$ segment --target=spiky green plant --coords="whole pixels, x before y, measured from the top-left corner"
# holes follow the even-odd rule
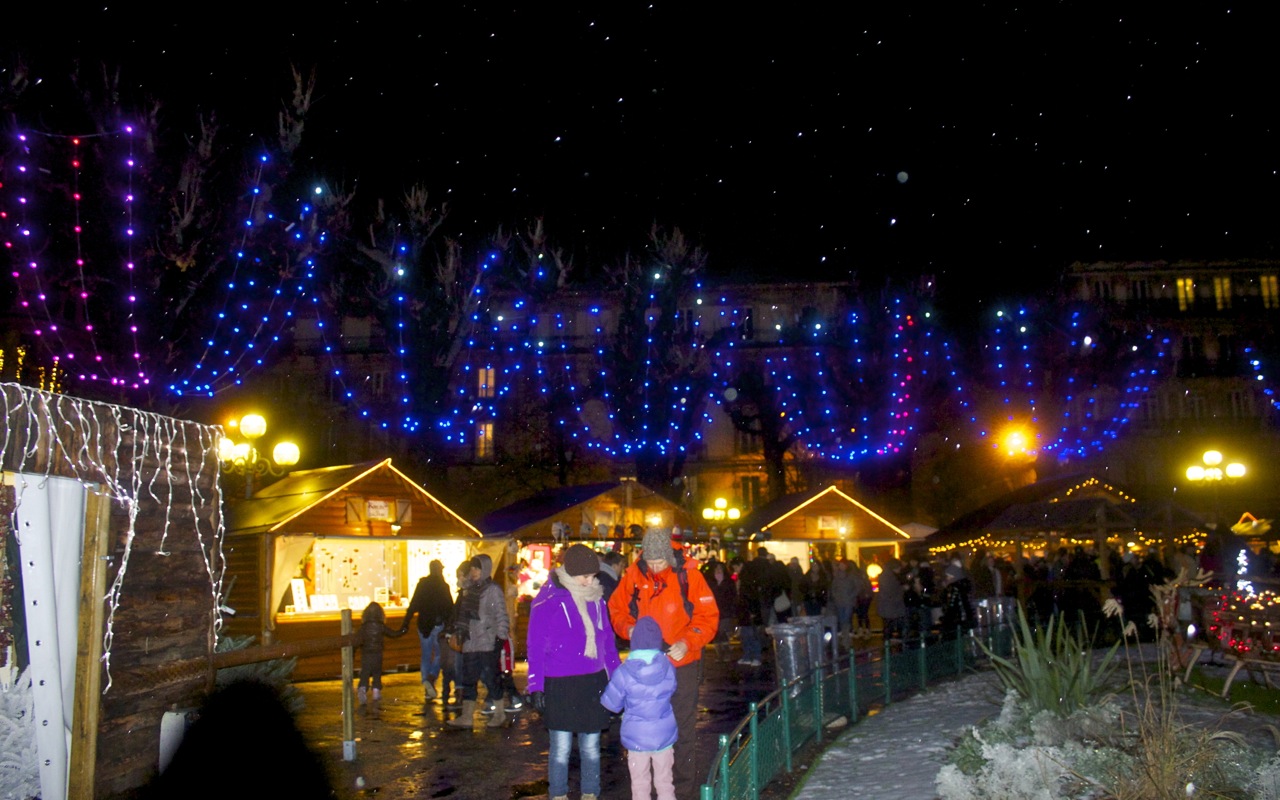
[[[979,641],[1004,686],[1020,695],[1032,712],[1048,711],[1064,717],[1088,705],[1105,691],[1117,665],[1115,659],[1119,641],[1099,659],[1095,659],[1092,634],[1087,634],[1082,618],[1079,630],[1074,630],[1065,624],[1061,614],[1053,615],[1045,626],[1032,628],[1024,608],[1019,604],[1012,654],[1009,658],[998,655]]]

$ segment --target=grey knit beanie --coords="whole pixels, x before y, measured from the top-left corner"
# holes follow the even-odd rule
[[[656,529],[646,532],[642,541],[642,559],[649,560],[663,559],[674,566],[675,559],[669,534],[665,531]]]

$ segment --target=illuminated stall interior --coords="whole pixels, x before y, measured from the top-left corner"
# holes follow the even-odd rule
[[[235,610],[223,628],[230,635],[252,635],[265,644],[336,634],[341,609],[350,608],[356,621],[369,602],[377,602],[385,608],[389,625],[396,626],[403,617],[418,579],[428,574],[430,561],[440,559],[452,591],[457,566],[478,552],[488,553],[500,570],[506,542],[486,540],[477,529],[396,468],[388,460],[294,472],[228,508],[228,532],[225,548],[231,585],[226,604]],[[388,669],[417,664],[418,639],[408,636],[388,641],[384,661]],[[310,659],[301,659],[294,677],[329,677],[330,664],[312,664]]]

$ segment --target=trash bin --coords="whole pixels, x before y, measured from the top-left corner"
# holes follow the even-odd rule
[[[805,688],[813,667],[810,651],[809,627],[792,623],[778,623],[771,627],[774,643],[774,649],[779,685],[784,686],[798,678],[807,678],[795,684],[789,693],[792,698],[798,696]]]
[[[809,644],[810,668],[819,666],[830,667],[835,663],[836,654],[835,645],[835,635],[837,631],[837,622],[834,616],[793,616],[788,623],[805,628]]]

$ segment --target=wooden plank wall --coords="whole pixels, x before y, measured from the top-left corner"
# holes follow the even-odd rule
[[[0,443],[5,471],[44,473],[117,486],[111,505],[107,549],[107,585],[122,577],[118,607],[104,609],[111,631],[109,662],[99,666],[101,686],[93,797],[110,798],[129,796],[153,777],[158,769],[160,724],[164,711],[197,707],[204,694],[208,674],[173,670],[172,663],[207,660],[212,651],[217,605],[209,575],[222,575],[217,459],[206,454],[217,447],[212,427],[3,383],[0,394],[7,413],[0,417]],[[130,542],[130,509],[118,496],[122,492],[137,498]],[[105,630],[80,633],[101,640]]]

